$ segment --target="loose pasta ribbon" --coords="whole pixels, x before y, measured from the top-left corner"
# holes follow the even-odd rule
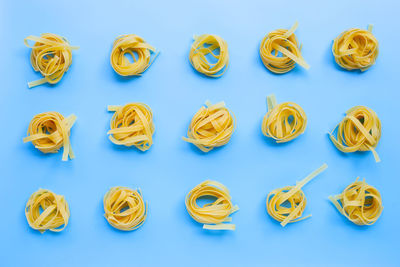
[[[79,49],[79,47],[70,45],[67,39],[58,35],[49,33],[44,33],[39,37],[33,36],[29,36],[24,39],[24,42],[26,46],[32,49],[30,59],[33,69],[40,72],[44,77],[44,78],[34,81],[28,83],[28,87],[31,88],[46,83],[55,84],[59,82],[72,63],[72,50]],[[31,46],[28,41],[34,41],[35,43]]]
[[[293,69],[296,63],[306,69],[311,67],[306,63],[301,54],[301,47],[298,43],[297,39],[294,33],[298,26],[297,21],[289,30],[283,29],[279,29],[271,32],[266,35],[263,39],[260,46],[260,56],[266,68],[275,73],[281,74],[286,73]]]
[[[375,149],[381,137],[381,123],[377,115],[373,110],[363,106],[355,106],[347,111],[345,117],[335,128],[329,135],[330,138],[336,148],[345,153],[348,153],[358,151],[372,151],[376,162],[380,162],[380,159]],[[337,128],[337,139],[332,135]]]
[[[142,38],[134,34],[129,34],[125,35],[118,36],[114,42],[110,58],[111,65],[117,74],[124,76],[140,76],[144,71],[148,69],[158,55],[159,54],[154,47],[150,45]],[[128,53],[131,56],[134,62],[132,64],[127,57]],[[153,53],[155,55],[152,57]]]
[[[189,137],[183,137],[184,141],[192,143],[204,152],[208,152],[214,148],[227,144],[236,126],[235,118],[232,112],[225,107],[225,103],[221,102],[216,104],[212,104],[207,100],[205,104],[206,107],[202,106],[198,112],[193,117],[189,126],[187,135]]]
[[[44,153],[57,153],[62,146],[63,150],[62,160],[67,162],[68,158],[73,159],[74,155],[69,138],[71,129],[77,118],[73,113],[65,119],[59,112],[47,112],[36,115],[31,121],[27,133],[27,137],[23,138],[23,143],[30,142],[39,150]]]
[[[115,228],[125,231],[131,231],[136,229],[142,226],[147,216],[147,202],[144,202],[142,196],[140,189],[136,190],[133,190],[127,187],[117,186],[119,187],[112,187],[105,195],[103,200],[104,210],[105,214],[104,215],[108,222]]]
[[[276,101],[275,95],[271,95],[267,97],[268,109],[268,113],[264,116],[262,124],[262,133],[267,137],[275,139],[277,143],[287,142],[294,139],[304,132],[306,128],[307,122],[307,118],[305,113],[303,109],[297,104],[292,102],[288,102],[277,104]]]
[[[334,196],[330,196],[329,198],[334,205],[341,214],[354,223],[358,225],[371,225],[375,223],[381,215],[383,208],[380,192],[375,188],[367,184],[364,179],[360,182],[358,177],[355,182],[346,187],[342,193],[338,195]]]
[[[364,71],[371,67],[375,62],[378,56],[379,52],[379,45],[377,40],[372,33],[372,25],[369,25],[367,30],[358,29],[354,28],[347,30],[343,32],[334,40],[332,48],[332,52],[335,58],[336,63],[341,67],[347,70],[353,70],[358,69]]]
[[[233,205],[231,201],[231,197],[227,188],[219,182],[208,180],[206,180],[192,189],[186,197],[185,201],[186,209],[191,217],[198,222],[203,224],[203,229],[216,230],[235,230],[235,225],[225,222],[231,222],[232,218],[228,217],[239,209],[237,205]],[[201,207],[197,204],[197,200],[203,197],[214,197],[216,201],[206,204]]]
[[[301,217],[306,206],[307,201],[304,192],[300,189],[311,180],[322,172],[328,167],[327,164],[323,164],[322,166],[313,172],[301,181],[297,182],[295,186],[288,186],[278,189],[271,191],[268,195],[266,201],[267,212],[271,217],[280,222],[281,226],[284,227],[289,223],[297,222],[305,219],[311,217],[311,215]]]
[[[191,65],[199,72],[207,76],[216,78],[222,76],[226,70],[229,63],[229,58],[228,47],[226,41],[217,35],[204,34],[199,36],[194,36],[194,41],[191,47],[189,58]],[[207,56],[209,56],[214,59],[214,60],[208,59]],[[215,59],[216,61],[214,64]]]
[[[49,190],[43,189],[39,189],[38,191],[33,193],[30,197],[26,205],[25,214],[27,221],[31,228],[38,230],[42,233],[48,230],[55,232],[59,232],[65,229],[68,224],[70,213],[68,204],[65,199],[64,196],[58,195]]]
[[[108,106],[108,110],[115,112],[111,120],[110,125],[111,130],[108,131],[109,139],[116,145],[134,146],[140,150],[145,151],[149,149],[153,142],[152,137],[154,133],[155,129],[153,122],[153,115],[150,107],[142,103],[130,103],[123,106]]]

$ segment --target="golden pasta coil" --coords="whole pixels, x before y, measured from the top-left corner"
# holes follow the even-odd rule
[[[43,189],[39,189],[38,191],[33,193],[30,197],[26,205],[25,211],[25,215],[28,223],[30,227],[41,232],[42,233],[48,230],[55,232],[59,232],[65,229],[68,224],[70,213],[68,204],[65,199],[64,196],[58,195],[49,190]]]
[[[183,137],[184,141],[192,143],[205,153],[216,147],[222,146],[228,143],[236,126],[235,118],[232,112],[225,107],[225,103],[221,102],[216,104],[212,104],[206,100],[205,107],[203,105],[198,112],[193,117],[189,126],[187,135],[189,137]]]
[[[305,219],[311,217],[311,215],[301,217],[306,206],[307,201],[304,192],[300,189],[311,180],[322,172],[328,167],[327,164],[323,164],[322,166],[313,172],[301,181],[297,182],[295,186],[288,186],[278,189],[272,190],[268,195],[266,201],[267,212],[271,217],[280,222],[281,226],[284,227],[289,223],[297,222]]]
[[[266,35],[263,39],[260,45],[260,56],[265,67],[269,70],[274,73],[281,74],[286,73],[293,69],[296,63],[306,69],[311,67],[306,63],[301,54],[301,47],[298,43],[297,39],[294,33],[298,26],[297,21],[289,30],[283,29],[279,29],[271,32]]]
[[[226,70],[229,63],[229,58],[228,47],[226,41],[217,35],[204,34],[199,36],[194,36],[194,41],[191,47],[189,58],[190,62],[194,69],[203,74],[207,76],[216,78],[222,76]],[[217,61],[214,63],[215,59]],[[209,55],[209,59],[207,58]]]
[[[79,49],[79,47],[70,45],[67,39],[58,35],[49,33],[43,33],[40,37],[34,36],[29,36],[24,39],[24,42],[26,46],[32,49],[30,59],[33,69],[40,72],[44,77],[44,78],[28,83],[29,88],[46,83],[54,84],[58,83],[69,68],[72,63],[72,50]],[[33,45],[29,44],[29,41],[35,41]]]
[[[73,114],[65,118],[60,113],[56,112],[47,112],[45,113],[41,113],[37,115],[31,120],[27,133],[27,137],[23,138],[23,143],[30,142],[39,150],[44,153],[57,153],[62,146],[63,150],[62,160],[67,162],[68,158],[73,159],[75,154],[73,153],[69,137],[70,135],[70,130],[75,122],[77,117]]]
[[[352,222],[358,225],[371,225],[375,223],[381,215],[383,208],[381,196],[378,190],[374,187],[367,184],[364,179],[360,182],[358,177],[356,181],[347,186],[341,194],[334,196],[330,196],[329,198],[340,213]]]
[[[147,216],[147,202],[144,202],[140,189],[136,190],[133,190],[127,187],[116,186],[118,187],[112,187],[105,195],[103,199],[104,210],[105,214],[104,215],[108,222],[115,228],[125,231],[131,231],[136,229],[142,226]]]
[[[190,216],[196,221],[203,224],[203,229],[216,230],[235,230],[235,225],[225,222],[231,222],[231,218],[230,215],[239,209],[237,205],[233,205],[231,201],[231,197],[227,188],[219,182],[208,180],[206,180],[192,189],[186,197],[185,202],[186,208]],[[212,202],[199,207],[197,200],[206,197],[211,197],[216,199]]]

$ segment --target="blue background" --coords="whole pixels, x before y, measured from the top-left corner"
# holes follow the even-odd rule
[[[0,225],[1,247],[0,252],[1,266],[117,266],[121,265],[150,266],[162,265],[221,266],[287,266],[292,265],[319,266],[399,266],[398,245],[399,195],[398,158],[399,145],[397,116],[400,77],[398,69],[398,12],[400,5],[398,1],[384,1],[372,5],[362,1],[236,1],[232,0],[176,1],[3,1],[1,5],[0,77],[1,81],[0,112],[2,129],[0,133],[1,213]],[[221,232],[204,231],[185,211],[184,199],[189,190],[205,179],[219,180],[230,189],[233,200],[241,208],[232,218],[238,230]],[[383,162],[376,164],[371,153],[341,154],[331,143],[326,135],[343,117],[345,110],[356,105],[366,105],[376,111],[383,124],[382,138],[377,149]],[[29,35],[39,35],[45,32],[60,34],[81,48],[73,53],[73,65],[57,86],[44,85],[29,90],[26,83],[41,77],[33,71],[29,61],[30,50],[24,46],[23,39]],[[118,105],[136,101],[146,103],[153,109],[156,128],[153,146],[146,153],[113,145],[107,138],[111,114],[106,111],[107,104]],[[237,117],[237,128],[227,146],[206,154],[200,153],[195,147],[181,140],[193,115],[208,98],[213,102],[224,100]],[[29,122],[35,114],[55,110],[65,115],[76,114],[78,119],[72,130],[71,141],[77,158],[68,162],[61,162],[61,154],[45,155],[35,149],[32,144],[22,144]],[[384,211],[377,223],[369,228],[354,225],[339,214],[326,198],[330,195],[339,193],[358,176],[363,177],[383,195]],[[374,25],[373,33],[380,42],[380,54],[374,67],[364,73],[342,71],[334,62],[331,52],[332,40],[344,30],[353,27],[366,28],[369,23]],[[303,56],[311,66],[309,72],[299,67],[284,75],[275,75],[266,70],[259,57],[259,44],[264,35],[277,28],[290,28],[296,20],[300,23],[296,34],[303,45]],[[110,227],[103,216],[102,197],[109,188],[117,185],[141,188],[149,206],[148,218],[142,228],[132,232],[121,232]],[[304,187],[308,202],[305,215],[312,213],[312,218],[283,228],[266,214],[265,197],[272,189],[293,184],[325,162],[329,165],[329,169]],[[260,128],[266,109],[266,95],[276,93],[278,102],[294,101],[304,108],[309,121],[305,134],[290,143],[277,145],[263,137]],[[42,234],[29,228],[24,215],[24,207],[30,195],[39,188],[47,188],[66,197],[71,209],[70,223],[63,232]],[[135,33],[160,50],[160,55],[142,77],[124,79],[115,74],[109,63],[109,56],[114,38],[125,33]],[[196,73],[189,64],[188,56],[193,34],[216,33],[228,42],[231,61],[228,69],[221,79],[206,78]]]

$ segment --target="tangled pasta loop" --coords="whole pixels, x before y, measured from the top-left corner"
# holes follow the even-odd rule
[[[26,205],[25,212],[26,218],[31,228],[38,230],[42,233],[48,230],[55,232],[59,232],[65,229],[68,224],[70,213],[68,204],[65,199],[64,196],[58,195],[49,190],[44,189],[40,189],[31,195]]]
[[[238,206],[232,204],[231,197],[227,188],[219,182],[208,180],[206,180],[191,190],[186,197],[185,201],[186,209],[191,217],[198,222],[203,224],[203,229],[216,230],[235,230],[235,224],[227,224],[224,222],[231,222],[232,219],[230,215],[239,209]],[[214,197],[216,201],[206,204],[201,207],[197,204],[197,200],[203,197]]]
[[[277,143],[287,142],[294,139],[304,132],[306,128],[307,122],[307,118],[305,113],[303,109],[298,105],[292,102],[288,102],[282,103],[277,105],[275,95],[271,95],[267,97],[268,109],[268,113],[264,116],[262,124],[262,131],[265,136],[275,139]]]
[[[282,74],[288,72],[294,68],[296,63],[306,69],[311,67],[306,63],[301,54],[301,46],[299,46],[297,39],[294,33],[298,26],[297,21],[290,30],[283,29],[279,29],[271,32],[266,35],[263,39],[260,46],[260,56],[264,64],[267,69],[274,73]]]
[[[222,76],[226,70],[229,63],[229,58],[228,47],[226,41],[217,35],[204,34],[199,36],[194,36],[194,41],[191,47],[189,58],[191,65],[199,72],[207,76],[216,78]],[[207,56],[212,56],[208,60]],[[211,60],[212,57],[215,60]],[[212,62],[218,60],[214,63]]]
[[[322,166],[313,172],[301,181],[297,182],[295,186],[288,186],[278,189],[276,189],[270,192],[267,197],[266,202],[267,211],[270,216],[281,223],[281,226],[284,227],[289,223],[297,222],[305,219],[311,217],[311,215],[301,217],[306,206],[307,201],[304,193],[301,189],[305,184],[325,170],[328,167],[327,164],[323,164]]]
[[[341,67],[347,70],[353,70],[358,69],[364,71],[371,67],[375,62],[379,53],[379,45],[377,40],[372,33],[372,25],[369,25],[368,30],[356,29],[350,29],[340,34],[333,42],[332,51],[335,58],[336,63]]]
[[[40,72],[44,77],[44,78],[28,83],[29,88],[46,83],[55,84],[59,82],[72,63],[72,50],[79,49],[77,46],[71,46],[65,38],[55,34],[45,33],[39,37],[33,36],[29,36],[24,39],[24,42],[26,46],[32,49],[30,59],[33,69]],[[28,41],[34,41],[35,45],[30,45]]]
[[[184,141],[192,143],[204,152],[208,152],[214,148],[227,144],[230,139],[232,134],[236,127],[235,118],[232,112],[227,109],[224,102],[221,102],[216,104],[212,104],[208,101],[205,102],[206,107],[202,106],[198,112],[192,118],[188,131],[188,138],[183,137]]]
[[[134,34],[129,34],[125,35],[118,36],[114,42],[111,54],[110,59],[111,64],[116,73],[123,76],[140,76],[144,71],[148,69],[158,55],[155,48],[147,43],[144,39]],[[127,53],[131,56],[134,62],[132,64],[127,57]],[[153,58],[150,56],[155,53]]]
[[[125,187],[117,186],[119,187],[112,187],[105,195],[103,201],[104,209],[105,213],[104,215],[108,222],[115,228],[125,231],[131,231],[136,229],[142,226],[147,216],[147,202],[143,202],[142,194],[140,190],[133,190],[129,188]]]
[[[372,110],[364,106],[356,106],[346,111],[346,116],[335,128],[329,135],[331,140],[338,150],[346,153],[358,151],[372,151],[376,162],[381,161],[375,149],[381,137],[381,123],[376,113]],[[332,135],[337,128],[337,139]]]
[[[69,138],[70,134],[70,130],[75,122],[77,117],[73,114],[66,118],[58,112],[47,112],[36,115],[31,121],[27,133],[27,137],[23,138],[24,143],[28,142],[32,142],[33,145],[43,153],[57,153],[62,146],[63,150],[62,160],[67,162],[68,158],[73,159],[74,155]]]
[[[381,215],[383,208],[380,192],[375,188],[367,184],[364,179],[360,182],[357,177],[356,181],[349,185],[341,194],[334,196],[330,196],[329,198],[341,214],[354,223],[358,225],[371,225],[375,223]]]

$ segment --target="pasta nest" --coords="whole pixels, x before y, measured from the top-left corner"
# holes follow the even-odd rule
[[[123,106],[108,106],[108,110],[115,112],[111,120],[110,125],[111,130],[108,130],[109,138],[114,144],[128,146],[126,147],[134,146],[140,150],[145,151],[149,149],[153,143],[152,137],[154,133],[155,129],[153,122],[153,115],[150,107],[142,103],[130,103]]]
[[[125,231],[131,231],[136,229],[142,226],[147,216],[147,201],[146,204],[143,200],[141,190],[133,190],[129,188],[125,187],[117,186],[119,187],[112,187],[105,195],[103,201],[105,214],[104,215],[108,222],[115,228]]]
[[[155,48],[147,43],[144,39],[134,34],[128,34],[124,35],[118,36],[114,42],[110,58],[111,65],[116,73],[123,76],[140,76],[144,71],[148,69],[158,55]],[[127,53],[132,57],[133,63],[126,57]],[[154,57],[151,56],[155,53]]]
[[[45,112],[34,116],[29,125],[27,133],[27,137],[23,138],[23,143],[30,142],[39,150],[44,153],[57,153],[62,146],[63,150],[62,160],[67,162],[68,158],[73,159],[74,155],[69,138],[70,136],[70,131],[77,118],[73,113],[65,119],[59,112]]]
[[[70,45],[67,39],[58,35],[49,33],[44,33],[39,37],[33,36],[29,36],[24,39],[24,42],[26,46],[32,49],[30,59],[33,69],[40,72],[44,77],[44,78],[28,83],[29,88],[46,83],[54,84],[58,83],[69,68],[72,63],[72,50],[79,49],[79,47]],[[35,41],[34,45],[30,45],[28,41]]]
[[[380,159],[375,149],[381,137],[381,123],[377,115],[373,110],[363,106],[355,106],[347,111],[345,117],[335,128],[329,135],[331,140],[338,150],[346,153],[358,151],[372,151],[372,152],[377,163]],[[332,135],[337,128],[337,139]]]
[[[287,142],[294,139],[300,135],[305,131],[307,123],[307,118],[305,113],[303,109],[297,104],[292,102],[288,102],[282,103],[277,105],[275,95],[271,95],[267,97],[268,108],[268,112],[264,117],[262,123],[262,133],[267,137],[275,139],[277,143]]]
[[[184,141],[192,143],[204,152],[208,152],[214,148],[227,144],[236,126],[235,118],[232,112],[225,107],[225,103],[221,102],[216,104],[212,104],[208,101],[205,102],[206,107],[202,106],[198,112],[193,116],[187,132],[188,138],[183,137]]]
[[[306,63],[301,54],[301,47],[298,43],[297,39],[294,33],[298,26],[297,21],[290,30],[283,29],[279,29],[271,32],[266,35],[263,39],[260,45],[260,49],[259,53],[263,63],[267,69],[274,73],[281,74],[286,73],[293,69],[296,63],[308,70],[310,66]]]
[[[235,224],[227,224],[224,222],[231,222],[231,218],[230,215],[239,209],[238,206],[232,204],[231,197],[227,188],[219,182],[208,180],[206,180],[192,189],[186,197],[185,201],[186,209],[191,217],[198,222],[203,224],[203,229],[216,230],[235,230]],[[197,204],[197,200],[205,197],[212,197],[216,199],[211,203],[206,204],[201,207]]]
[[[341,67],[347,70],[353,70],[358,69],[364,71],[371,67],[375,62],[378,56],[379,52],[379,45],[377,40],[372,33],[372,25],[369,25],[368,30],[357,29],[353,28],[343,32],[333,41],[332,51],[335,58],[336,63]]]
[[[354,223],[358,225],[371,225],[375,223],[381,215],[383,208],[380,192],[375,188],[367,184],[364,179],[360,182],[357,177],[356,181],[349,185],[341,194],[334,196],[330,196],[329,198],[341,214]]]
[[[222,76],[226,70],[229,63],[229,56],[227,42],[217,35],[204,34],[199,36],[194,36],[194,41],[191,47],[189,58],[190,62],[194,69],[203,74],[207,76],[216,78]],[[207,56],[211,56],[208,59]],[[215,59],[217,61],[214,63]]]
[[[301,217],[306,206],[307,202],[305,195],[301,188],[312,179],[322,172],[328,167],[327,164],[323,164],[323,165],[305,178],[301,181],[297,182],[295,186],[288,186],[278,189],[272,190],[268,195],[266,201],[266,205],[267,211],[270,216],[276,220],[280,222],[281,226],[284,227],[289,223],[297,222],[305,219],[311,217],[311,215]]]
[[[49,190],[43,189],[39,189],[38,191],[33,193],[30,197],[26,205],[25,211],[25,215],[29,225],[32,229],[38,230],[42,233],[48,230],[55,232],[59,232],[65,229],[68,224],[70,213],[68,204],[65,199],[64,196],[58,195]]]

